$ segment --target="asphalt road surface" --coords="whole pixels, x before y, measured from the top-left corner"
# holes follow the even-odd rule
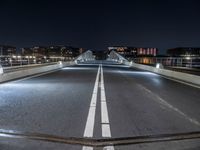
[[[99,64],[85,64],[67,67],[57,71],[30,78],[0,84],[0,131],[15,131],[46,134],[64,137],[92,138],[96,139],[109,138],[129,137],[151,135],[180,133],[200,131],[200,89],[167,79],[159,75],[152,73],[121,65]],[[60,150],[68,149],[79,150],[98,150],[102,149],[115,150],[127,149],[146,150],[180,150],[200,150],[200,139],[168,142],[116,146],[98,147],[64,144],[26,139],[6,137],[0,133],[0,149],[11,150],[33,150],[37,149]]]

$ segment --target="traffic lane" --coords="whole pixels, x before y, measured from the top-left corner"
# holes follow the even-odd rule
[[[153,143],[143,144],[127,145],[115,146],[115,150],[199,150],[200,148],[200,144],[199,139],[195,139],[193,140],[187,140],[179,141],[163,142]],[[102,148],[95,148],[97,149],[93,149],[96,150],[102,150]]]
[[[97,71],[97,66],[76,66],[72,67],[66,67],[59,71],[34,78],[22,81],[16,82],[10,82],[5,84],[1,84],[0,91],[0,112],[0,124],[2,129],[7,129],[21,131],[37,132],[50,134],[64,136],[71,136],[82,137],[83,135],[86,120],[90,101],[94,84]]]
[[[141,85],[141,89],[142,88],[147,91],[151,91],[152,93],[156,93],[156,95],[160,97],[175,107],[176,107],[181,110],[189,116],[196,119],[196,120],[200,121],[200,108],[199,110],[200,102],[200,98],[199,100],[200,94],[200,89],[177,82],[171,80],[157,74],[145,71],[135,71],[134,67],[129,69],[130,70],[124,71],[120,71],[120,73],[121,73],[127,77],[132,78],[133,82],[137,82],[136,83]]]
[[[3,150],[81,150],[82,146],[80,145],[75,145],[65,144],[59,143],[47,142],[36,140],[30,140],[17,138],[17,139],[10,138],[0,137],[0,149]]]
[[[116,72],[123,74],[126,77],[131,78],[142,88],[148,92],[157,93],[155,94],[168,102],[172,105],[180,109],[180,110],[184,110],[184,112],[190,116],[195,118],[200,121],[200,112],[199,108],[200,104],[200,101],[198,97],[200,97],[200,89],[190,86],[177,82],[171,80],[157,74],[152,73],[147,71],[141,70],[134,68],[127,67],[119,68],[115,67],[113,71]]]
[[[191,122],[186,118],[167,106],[160,103],[158,97],[153,94],[150,94],[146,91],[143,88],[138,82],[139,79],[135,79],[136,76],[140,76],[139,72],[131,76],[120,72],[122,71],[131,70],[128,68],[118,68],[104,67],[104,73],[105,87],[108,106],[108,112],[110,120],[111,127],[112,137],[123,137],[132,136],[153,134],[170,133],[183,132],[192,131],[196,131],[200,129],[197,125]],[[148,76],[145,77],[148,78]]]

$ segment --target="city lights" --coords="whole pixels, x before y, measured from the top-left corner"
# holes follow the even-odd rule
[[[161,63],[157,63],[156,66],[157,69],[163,69],[164,68],[162,64]]]
[[[3,68],[0,64],[0,75],[4,74],[3,73]]]

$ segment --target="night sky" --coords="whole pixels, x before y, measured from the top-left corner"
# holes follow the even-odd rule
[[[159,48],[160,53],[164,53],[166,49],[181,46],[189,46],[200,47],[200,0],[114,0],[101,1],[89,0],[57,0],[53,1],[49,0],[22,0],[0,0],[0,44],[5,44],[17,46],[18,48],[36,45],[68,45],[87,48],[89,49],[104,50],[111,45],[121,45],[141,47],[155,47]]]

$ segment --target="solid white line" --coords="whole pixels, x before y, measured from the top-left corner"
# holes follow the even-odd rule
[[[111,137],[110,126],[109,124],[102,124],[102,136],[105,137]]]
[[[162,98],[145,87],[140,84],[138,84],[138,86],[150,94],[156,98],[154,99],[153,100],[168,108],[174,111],[183,117],[187,120],[194,124],[198,126],[200,126],[200,122],[193,118],[192,118],[177,108],[172,105]]]
[[[98,88],[99,78],[100,70],[100,66],[99,66],[96,78],[94,87],[92,96],[89,110],[87,119],[85,128],[84,133],[84,135],[82,136],[87,137],[93,137],[94,126],[95,120],[96,106],[97,100]],[[84,147],[83,145],[82,150],[93,150],[93,147],[85,146]]]
[[[103,71],[102,64],[101,67],[101,115],[102,131],[102,137],[111,137],[111,133],[109,121],[108,112],[106,101],[105,91],[104,84]],[[107,146],[102,149],[104,150],[114,150],[114,146]]]
[[[87,120],[85,129],[84,133],[84,137],[93,137],[93,130],[94,126],[95,116],[96,107],[91,107],[90,105],[89,112]]]
[[[106,102],[102,101],[101,102],[101,123],[109,123],[109,120],[108,115],[107,106]]]
[[[107,146],[102,149],[104,150],[114,150],[114,147],[112,146]]]
[[[85,146],[84,147],[83,145],[82,150],[93,150],[93,147]]]
[[[171,80],[175,82],[179,82],[179,83],[183,84],[196,88],[200,89],[200,86],[192,84],[193,83],[190,83],[176,79],[172,78],[162,75],[159,74],[160,76],[169,80]]]
[[[95,83],[93,92],[91,101],[88,115],[86,124],[84,132],[84,137],[92,137],[93,135],[93,131],[95,118],[96,106],[97,96],[98,88],[99,76],[100,68],[99,66],[98,70]]]

